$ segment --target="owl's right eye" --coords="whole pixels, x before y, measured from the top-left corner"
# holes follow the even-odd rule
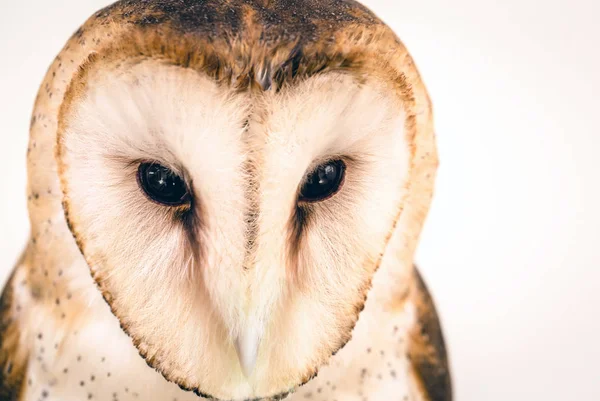
[[[183,179],[170,169],[157,163],[141,163],[138,169],[138,182],[141,188],[149,199],[157,203],[169,206],[176,206],[185,204],[190,201],[190,195],[188,187]]]

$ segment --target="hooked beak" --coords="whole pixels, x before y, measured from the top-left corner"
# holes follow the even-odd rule
[[[236,339],[234,344],[242,371],[247,378],[250,377],[254,369],[256,363],[260,338],[260,333],[254,327],[250,326],[245,329]]]

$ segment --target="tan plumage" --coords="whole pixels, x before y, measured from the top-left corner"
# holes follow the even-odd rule
[[[437,160],[429,99],[411,58],[391,30],[365,8],[352,1],[123,1],[100,11],[75,33],[50,68],[39,93],[32,121],[28,161],[32,238],[3,295],[0,394],[13,399],[193,399],[195,394],[224,400],[301,398],[319,395],[334,400],[373,399],[451,400],[451,391],[444,345],[433,304],[413,265],[413,254],[430,201]],[[146,160],[159,162],[183,177],[193,191],[193,202],[173,209],[149,201],[140,190],[135,171]],[[338,194],[320,203],[297,203],[297,193],[307,173],[332,158],[345,161],[345,180]]]

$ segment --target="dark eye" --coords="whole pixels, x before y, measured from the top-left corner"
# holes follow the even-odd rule
[[[171,206],[181,205],[189,202],[189,192],[186,184],[182,178],[168,168],[156,163],[143,163],[139,166],[138,173],[138,180],[139,184],[142,189],[150,199],[158,203]]]
[[[332,196],[337,193],[343,183],[345,171],[345,165],[343,161],[339,160],[335,160],[320,165],[308,175],[300,191],[299,200],[306,202],[316,202],[324,200]]]

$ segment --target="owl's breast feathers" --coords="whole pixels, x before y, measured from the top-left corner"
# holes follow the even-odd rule
[[[445,343],[435,306],[427,288],[418,270],[415,267],[411,291],[411,300],[415,304],[417,313],[417,321],[409,335],[408,355],[418,390],[425,401],[452,401],[452,388]],[[16,401],[20,398],[26,374],[28,354],[19,346],[20,329],[15,311],[19,309],[15,303],[14,293],[16,268],[8,281],[0,299],[0,401]]]

